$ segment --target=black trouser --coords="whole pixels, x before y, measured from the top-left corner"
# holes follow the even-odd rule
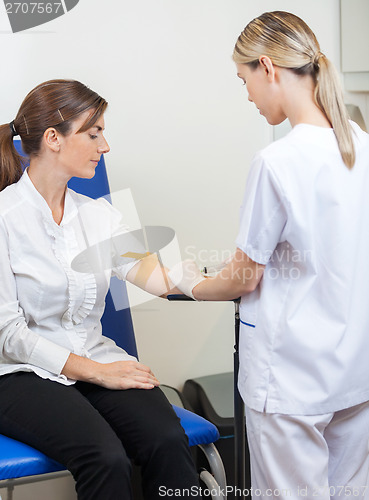
[[[53,381],[43,379],[32,373],[20,372],[0,377],[0,433],[28,444],[64,465],[69,469],[74,477],[79,500],[127,500],[132,498],[130,477],[131,469],[130,459],[141,465],[144,497],[148,500],[163,498],[159,493],[170,489],[191,490],[191,486],[198,486],[198,480],[188,444],[188,440],[173,409],[160,389],[144,390],[135,389],[116,391],[81,382],[69,387]]]

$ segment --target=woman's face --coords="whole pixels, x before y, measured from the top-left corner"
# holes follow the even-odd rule
[[[104,116],[100,117],[91,128],[81,133],[77,133],[82,126],[91,114],[91,110],[86,112],[73,122],[71,132],[66,136],[59,136],[60,146],[58,161],[59,167],[63,169],[68,177],[92,178],[94,176],[96,167],[100,159],[101,155],[111,151],[103,133],[105,127]]]
[[[254,103],[261,115],[265,117],[269,124],[276,125],[280,123],[286,119],[286,115],[283,111],[281,104],[280,90],[277,79],[275,77],[275,68],[271,63],[269,58],[266,60],[261,61],[257,68],[253,70],[248,64],[236,64],[237,70],[237,76],[242,79],[247,89],[249,101]]]

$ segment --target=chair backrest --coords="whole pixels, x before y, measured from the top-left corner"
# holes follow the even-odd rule
[[[114,288],[114,296],[120,295],[119,303],[125,305],[125,307],[116,308],[110,290],[106,298],[106,305],[102,320],[103,333],[114,340],[119,346],[123,348],[131,355],[137,356],[137,349],[132,320],[125,283],[116,278],[112,278],[110,289]],[[96,168],[95,175],[92,179],[73,178],[69,181],[68,186],[75,191],[95,199],[103,196],[110,199],[110,191],[104,158],[102,155],[100,161]],[[14,140],[14,144],[18,152],[24,156],[22,149],[20,140]]]

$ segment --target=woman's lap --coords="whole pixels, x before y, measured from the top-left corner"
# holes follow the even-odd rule
[[[110,487],[123,492],[129,489],[130,459],[141,465],[145,498],[156,499],[161,485],[170,488],[187,488],[198,485],[197,475],[188,445],[188,440],[173,409],[160,389],[115,391],[91,384],[79,382],[71,386],[66,386],[28,372],[20,372],[0,377],[0,433],[31,445],[67,467],[76,478],[78,491],[78,478],[91,475],[88,471],[88,464],[100,464],[104,467],[99,476],[108,475],[107,468],[113,476],[109,481],[114,482],[114,468],[119,471],[121,484]],[[96,486],[89,483],[88,478],[80,490],[80,498],[88,498]],[[115,493],[111,491],[112,499]]]
[[[129,454],[133,458],[136,454],[134,449],[135,443],[139,444],[146,440],[154,439],[156,435],[165,435],[171,427],[178,428],[179,420],[166,398],[160,389],[140,390],[114,391],[90,384],[78,382],[70,387],[45,379],[28,372],[18,372],[0,377],[0,432],[15,439],[25,442],[64,463],[63,453],[69,454],[66,448],[67,436],[72,444],[88,441],[104,436],[105,444],[107,439],[116,440],[117,434],[125,445]]]
[[[78,382],[77,386],[93,405],[103,415],[120,438],[129,457],[142,467],[143,489],[145,497],[153,500],[160,497],[159,492],[161,487],[185,491],[198,486],[198,477],[188,445],[188,439],[177,416],[162,391],[158,388],[147,390],[132,389],[127,391],[110,391],[98,386]],[[183,498],[191,496],[183,493]]]
[[[74,385],[68,386],[39,377],[33,373],[25,372],[19,372],[0,377],[0,398],[2,402],[0,409],[0,433],[26,443],[36,448],[69,468],[68,462],[74,457],[78,448],[97,441],[119,447],[120,443],[110,426],[84,397],[79,392]]]
[[[134,389],[123,391],[113,391],[91,384],[78,382],[76,385],[78,389],[101,414],[121,439],[129,456],[139,463],[140,459],[137,450],[145,450],[147,445],[152,445],[159,440],[168,441],[172,432],[178,433],[188,444],[188,440],[172,407],[163,393],[158,387],[150,390]]]

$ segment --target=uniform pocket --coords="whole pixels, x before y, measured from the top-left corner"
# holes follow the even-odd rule
[[[241,320],[240,330],[239,345],[240,371],[245,378],[248,375],[250,362],[252,354],[252,349],[255,331],[255,324],[245,322]]]

